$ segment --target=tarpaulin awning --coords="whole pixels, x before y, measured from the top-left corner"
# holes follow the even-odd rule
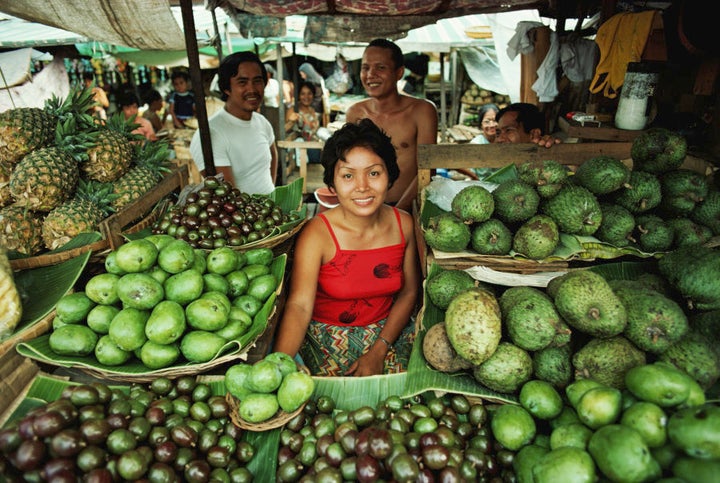
[[[24,19],[73,32],[88,38],[114,44],[146,50],[185,50],[184,36],[170,9],[168,0],[145,0],[139,1],[113,0],[0,0],[0,11]]]
[[[87,37],[61,29],[29,21],[9,15],[4,15],[0,14],[0,48],[17,48],[43,46],[71,45],[80,42],[87,42],[89,39]]]

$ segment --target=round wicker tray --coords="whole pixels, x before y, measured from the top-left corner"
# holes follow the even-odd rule
[[[239,400],[229,393],[226,393],[226,400],[230,408],[229,415],[230,419],[237,427],[256,432],[260,432],[282,427],[296,416],[301,413],[307,404],[307,401],[294,411],[289,413],[280,409],[271,419],[257,423],[251,423],[246,421],[239,416]],[[311,374],[306,366],[298,365],[298,369],[304,373]]]

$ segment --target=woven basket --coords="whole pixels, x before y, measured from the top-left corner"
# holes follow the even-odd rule
[[[229,393],[226,393],[226,400],[230,408],[229,417],[236,426],[240,428],[256,432],[266,431],[284,426],[288,422],[301,413],[307,404],[307,401],[294,411],[289,413],[279,409],[277,413],[268,420],[257,423],[251,423],[246,421],[239,416],[239,400]],[[303,365],[298,365],[298,370],[303,372],[309,375],[310,373],[307,367]]]

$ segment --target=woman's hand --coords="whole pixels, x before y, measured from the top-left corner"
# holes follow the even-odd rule
[[[384,363],[388,348],[382,343],[375,342],[368,350],[353,363],[344,375],[358,377],[376,375],[383,375]]]

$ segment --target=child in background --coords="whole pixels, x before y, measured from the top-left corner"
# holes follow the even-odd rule
[[[154,129],[150,121],[143,117],[138,115],[139,109],[139,103],[138,96],[132,91],[127,90],[120,93],[117,100],[118,107],[122,112],[126,120],[133,120],[134,123],[140,125],[131,132],[134,134],[139,134],[143,136],[149,141],[156,141],[157,137]]]
[[[162,111],[164,103],[162,96],[156,89],[151,89],[146,95],[145,102],[148,107],[143,114],[144,119],[149,120],[156,132],[162,130],[164,126],[165,113]]]
[[[183,71],[176,71],[171,74],[171,79],[174,91],[170,95],[168,100],[169,106],[169,111],[172,118],[174,127],[179,129],[185,127],[184,121],[195,116],[195,101],[193,92],[189,90],[189,84],[190,78],[188,73]]]

